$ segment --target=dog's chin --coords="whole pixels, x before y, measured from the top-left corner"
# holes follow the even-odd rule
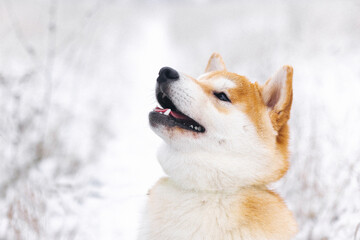
[[[153,111],[149,113],[149,120],[150,126],[154,129],[156,129],[160,127],[171,128],[175,127],[176,126],[176,122],[174,120],[167,116],[162,114],[160,114],[154,111]]]

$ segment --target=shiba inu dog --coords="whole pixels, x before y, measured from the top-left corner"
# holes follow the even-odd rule
[[[161,107],[156,108],[148,115],[152,130],[163,139],[164,143],[158,153],[158,160],[168,177],[160,179],[149,192],[149,197],[139,236],[140,240],[279,240],[291,239],[297,231],[296,222],[283,201],[277,194],[268,189],[266,185],[281,178],[288,169],[288,149],[289,129],[287,124],[290,114],[292,99],[292,67],[284,66],[263,85],[251,82],[245,77],[227,71],[221,56],[215,52],[209,60],[205,74],[195,79],[168,67],[161,68],[157,79],[156,97]]]

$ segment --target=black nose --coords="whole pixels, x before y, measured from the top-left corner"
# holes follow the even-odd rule
[[[179,73],[175,70],[169,67],[164,67],[160,69],[159,73],[159,77],[157,78],[157,82],[160,83],[162,83],[166,81],[174,81],[179,79]]]

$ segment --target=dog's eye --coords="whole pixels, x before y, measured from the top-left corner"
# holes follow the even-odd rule
[[[214,92],[214,94],[219,100],[224,101],[231,102],[231,101],[224,92]]]

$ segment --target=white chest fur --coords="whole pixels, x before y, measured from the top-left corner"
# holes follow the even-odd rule
[[[247,204],[248,195],[254,199],[254,193],[263,190],[253,190],[245,189],[238,192],[230,194],[224,193],[212,193],[190,191],[181,189],[176,186],[169,179],[164,178],[157,183],[150,192],[147,207],[140,232],[139,240],[212,240],[217,239],[222,240],[289,239],[288,233],[282,237],[280,232],[274,231],[267,229],[262,229],[263,221],[259,212],[260,211],[267,215],[272,212],[264,209],[259,209],[263,203],[255,204]],[[285,224],[280,228],[288,228],[288,218],[278,224]],[[280,212],[284,210],[285,205],[280,204]],[[253,212],[254,216],[248,216]],[[284,214],[280,213],[282,219]]]

